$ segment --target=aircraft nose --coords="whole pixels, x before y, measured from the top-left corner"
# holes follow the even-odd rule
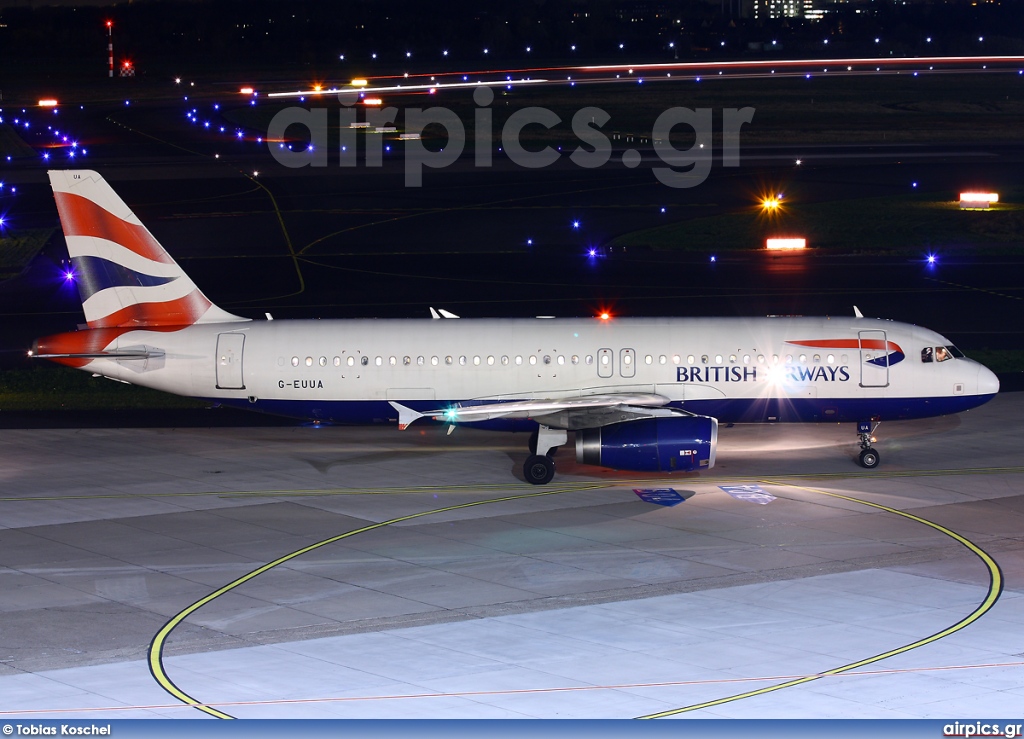
[[[978,373],[978,395],[994,395],[999,391],[1000,383],[996,374],[984,366],[979,366]]]

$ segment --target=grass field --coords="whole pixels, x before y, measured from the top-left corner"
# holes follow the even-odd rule
[[[23,140],[14,128],[9,123],[0,123],[0,156],[5,158],[9,156],[13,158],[26,157],[33,157],[37,155],[35,150],[23,141]]]
[[[18,232],[11,235],[0,237],[0,281],[11,278],[19,273],[43,247],[53,233],[54,229],[37,229]]]
[[[0,411],[37,410],[106,410],[203,408],[207,403],[109,380],[104,378],[93,378],[90,373],[46,362],[30,369],[0,371]]]

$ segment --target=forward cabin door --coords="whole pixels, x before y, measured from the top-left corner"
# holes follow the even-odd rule
[[[604,378],[608,378],[612,377],[614,370],[614,354],[612,350],[607,348],[600,348],[597,354],[597,368],[599,377]]]
[[[244,389],[243,372],[243,348],[245,335],[240,333],[224,333],[218,335],[216,362],[216,388],[221,389]]]
[[[861,374],[860,387],[887,387],[889,383],[889,354],[887,350],[887,339],[885,330],[867,330],[859,332],[860,370]]]

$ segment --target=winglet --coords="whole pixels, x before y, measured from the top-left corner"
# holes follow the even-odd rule
[[[395,402],[389,400],[389,404],[399,413],[399,421],[398,426],[399,430],[404,430],[413,423],[425,415],[412,409]]]
[[[862,318],[864,317],[862,313],[859,308],[855,305],[853,306],[854,310],[854,314],[856,318]]]

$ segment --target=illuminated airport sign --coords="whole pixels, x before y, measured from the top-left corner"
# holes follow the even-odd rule
[[[766,248],[769,250],[800,250],[806,248],[806,239],[802,238],[768,238],[766,241]]]
[[[998,194],[993,192],[964,192],[960,194],[960,209],[990,209],[993,203],[997,203],[999,198]]]

